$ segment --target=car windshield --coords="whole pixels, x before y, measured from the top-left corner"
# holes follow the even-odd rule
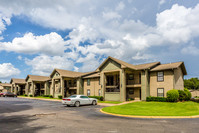
[[[75,95],[73,95],[68,98],[76,98],[78,96]]]

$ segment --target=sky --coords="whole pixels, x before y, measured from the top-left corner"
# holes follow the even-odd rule
[[[199,77],[199,2],[195,0],[149,0],[114,0],[26,0],[0,0],[0,81],[5,82],[9,82],[11,78],[25,78],[28,74],[48,76],[56,68],[74,71],[85,72],[94,71],[109,55],[132,64],[140,64],[159,61],[163,64],[173,62],[184,61],[188,74],[185,78]]]

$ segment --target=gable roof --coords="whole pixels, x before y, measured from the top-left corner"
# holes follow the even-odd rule
[[[25,84],[26,83],[25,79],[20,79],[12,78],[10,82],[11,84],[13,82],[19,84]]]
[[[84,78],[95,78],[100,77],[100,73],[96,72],[94,73],[93,73],[83,77]]]
[[[155,66],[160,65],[160,62],[151,62],[153,63],[149,63],[136,65],[134,66],[138,69],[136,70],[146,69],[150,69],[154,67]]]
[[[187,75],[187,72],[185,67],[184,62],[174,62],[176,63],[163,64],[159,65],[151,70],[152,71],[157,71],[164,70],[175,69],[176,68],[181,67],[184,75]]]
[[[34,75],[27,75],[27,76],[25,80],[26,82],[28,78],[32,79],[32,81],[46,81],[50,80],[50,78],[46,76],[42,76]]]
[[[110,59],[116,62],[121,65],[121,68],[128,68],[136,70],[137,69],[135,65],[130,64],[120,60],[112,57],[110,55],[96,70],[96,71],[100,71],[98,70]]]
[[[12,85],[8,83],[0,83],[0,86],[7,87],[11,87]]]
[[[57,72],[63,77],[68,77],[75,78],[85,74],[87,73],[77,72],[71,71],[60,69],[54,69],[50,76],[51,78],[55,72]]]
[[[133,65],[128,63],[115,58],[109,56],[96,70],[96,71],[100,71],[98,70],[110,59],[118,63],[119,64],[121,64],[121,68],[129,68],[135,70],[150,69],[154,67],[155,66],[160,64],[160,62],[155,62],[143,64],[137,65]]]

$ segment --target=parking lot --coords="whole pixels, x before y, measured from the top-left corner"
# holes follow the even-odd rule
[[[72,133],[117,133],[148,132],[153,132],[161,133],[165,132],[182,133],[198,132],[199,128],[199,119],[144,119],[126,118],[107,115],[100,112],[99,111],[102,106],[92,106],[70,107],[64,107],[61,102],[57,102],[37,100],[26,99],[20,98],[4,98],[0,97],[0,133],[10,133],[14,132],[22,133],[20,132],[28,133],[32,133],[36,132],[47,133],[63,132]]]

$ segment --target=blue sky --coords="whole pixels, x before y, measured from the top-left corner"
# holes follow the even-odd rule
[[[0,81],[9,82],[11,77],[20,78],[24,78],[29,74],[49,76],[53,69],[56,68],[84,72],[92,71],[96,69],[104,59],[110,56],[120,59],[133,64],[139,64],[157,61],[165,63],[184,61],[189,74],[184,78],[199,77],[199,38],[199,2],[192,0],[151,0],[150,2],[147,0],[95,0],[77,0],[71,1],[63,0],[22,0],[19,2],[15,0],[0,0]]]

